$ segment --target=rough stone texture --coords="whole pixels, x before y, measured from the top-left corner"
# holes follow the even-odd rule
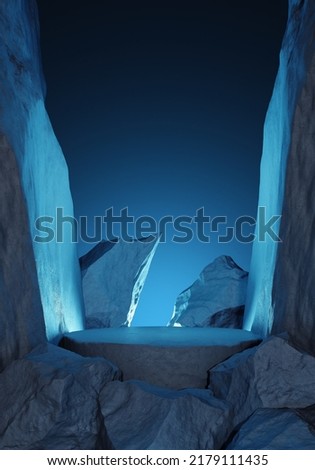
[[[0,267],[0,342],[1,346],[0,365],[0,371],[13,360],[25,354],[38,344],[45,341],[45,330],[33,250],[28,224],[28,220],[21,183],[15,157],[5,136],[0,136]]]
[[[242,318],[246,296],[248,273],[240,268],[230,256],[221,256],[216,259],[203,270],[194,284],[180,294],[176,301],[173,314],[168,326],[208,327],[206,326],[232,328],[241,328],[243,322]]]
[[[313,432],[315,432],[315,404],[313,405],[305,408],[299,409],[297,409],[296,412],[301,418],[302,419],[307,422],[310,427],[312,428]]]
[[[4,370],[0,376],[0,449],[104,449],[113,448],[108,438],[100,410],[99,393],[106,383],[120,377],[118,369],[103,358],[84,358],[75,354],[52,345],[46,345],[38,348],[24,358],[14,362]]]
[[[150,237],[144,239],[127,242],[121,240],[107,241],[102,241],[80,259],[86,319],[86,328],[100,328],[130,326],[154,255],[159,241],[159,237]]]
[[[136,450],[155,449],[171,450],[188,449],[202,449],[207,450],[220,448],[231,431],[231,421],[229,407],[224,403],[212,397],[211,393],[206,390],[188,390],[177,392],[156,388],[142,382],[119,382],[115,381],[105,386],[100,395],[101,409],[105,419],[108,435],[116,449],[132,449]]]
[[[240,307],[228,308],[223,310],[216,313],[210,317],[208,323],[206,323],[202,326],[208,327],[225,328],[230,328],[241,329],[243,324],[244,310],[246,306],[238,306]]]
[[[315,241],[314,232],[315,216],[313,202],[315,198],[315,186],[314,182],[315,166],[314,160],[315,146],[314,134],[315,130],[314,114],[315,110],[315,3],[311,0],[290,0],[288,24],[280,55],[280,66],[270,106],[266,117],[259,197],[259,206],[265,206],[267,219],[276,214],[282,214],[282,223],[273,227],[283,241],[278,245],[267,236],[267,242],[254,241],[244,326],[261,335],[288,331],[297,343],[305,349],[315,353],[315,296],[314,292],[315,276]]]
[[[227,445],[226,449],[234,450],[250,450],[255,449],[260,450],[264,449],[273,450],[315,450],[315,429],[311,427],[292,410],[260,409],[253,414],[241,427],[231,442]]]
[[[173,389],[188,388],[203,388],[207,386],[209,368],[238,352],[259,342],[259,338],[251,333],[243,330],[215,329],[170,328],[166,327],[134,327],[130,328],[110,328],[80,331],[67,334],[62,340],[61,346],[85,356],[99,356],[107,358],[117,365],[122,371],[124,380],[135,379],[145,381],[152,384]]]
[[[278,337],[272,337],[258,346],[237,354],[209,371],[209,386],[216,397],[227,401],[234,409],[234,424],[237,425],[248,418],[257,408],[303,408],[315,404],[315,358],[292,347],[285,339]]]
[[[5,241],[10,240],[10,249],[7,242],[0,248],[0,254],[2,272],[1,297],[7,299],[1,306],[1,326],[9,322],[5,317],[12,316],[10,338],[4,337],[5,341],[12,343],[3,347],[6,352],[3,362],[7,363],[9,358],[21,356],[29,347],[42,339],[42,323],[37,290],[32,264],[35,255],[38,282],[45,319],[47,339],[53,340],[65,331],[70,331],[83,328],[83,307],[80,272],[76,251],[76,245],[70,243],[69,234],[65,234],[64,243],[56,243],[55,239],[48,243],[37,243],[33,241],[34,256],[29,241],[37,235],[46,237],[48,233],[38,232],[35,227],[35,220],[42,216],[54,217],[54,222],[49,224],[51,229],[56,227],[56,208],[61,206],[66,216],[74,216],[69,186],[67,168],[62,152],[54,134],[44,106],[45,87],[42,74],[38,36],[37,6],[35,0],[1,0],[0,5],[0,88],[0,132],[1,138],[0,155],[3,185],[0,186],[1,213],[0,228],[1,238]],[[11,256],[13,248],[17,248],[17,262],[13,264]],[[34,339],[28,340],[28,332],[33,331]],[[24,256],[25,266],[22,260],[22,248],[26,250]],[[23,331],[26,340],[17,337]],[[14,227],[8,227],[12,220],[16,221]],[[22,215],[19,223],[16,218],[17,214]],[[19,307],[17,299],[23,299]],[[14,269],[21,271],[8,274]],[[16,283],[12,289],[14,275]],[[18,321],[12,327],[13,319]],[[21,239],[13,241],[12,237]],[[29,288],[28,300],[26,292]]]

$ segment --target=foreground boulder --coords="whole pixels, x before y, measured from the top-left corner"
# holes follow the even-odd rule
[[[99,392],[107,382],[120,378],[119,370],[103,358],[85,358],[52,345],[46,345],[38,348],[24,358],[14,362],[4,370],[0,376],[0,397],[1,409],[0,432],[0,449],[111,449],[112,445],[106,431],[100,410],[99,399]]]
[[[241,427],[231,442],[227,445],[226,449],[235,450],[267,449],[270,450],[315,450],[315,430],[294,411],[281,409],[277,410],[271,409],[260,409],[255,412]]]
[[[315,2],[311,0],[289,0],[288,23],[280,55],[280,66],[265,124],[258,207],[258,220],[263,219],[256,226],[256,239],[253,244],[253,249],[245,316],[245,327],[262,336],[287,331],[303,349],[315,353],[315,297],[314,293],[315,277],[315,239],[314,235],[315,215],[314,207],[315,193],[315,137],[315,49],[314,45],[315,23]],[[281,221],[272,225],[273,232],[281,239],[283,243],[275,243],[276,238],[264,232],[264,227],[275,215],[282,215]]]
[[[105,421],[108,435],[116,449],[150,450],[163,449],[175,450],[184,449],[202,449],[206,450],[220,448],[227,438],[231,429],[231,420],[229,407],[224,403],[214,398],[209,390],[185,390],[177,392],[155,387],[142,382],[120,382],[116,381],[106,385],[100,395],[101,408]]]
[[[86,328],[93,328],[130,326],[154,255],[159,241],[159,237],[149,237],[144,239],[125,242],[121,240],[107,241],[102,241],[80,259],[86,319]]]
[[[225,400],[232,406],[234,414],[234,426],[238,425],[245,420],[255,411],[259,408],[304,408],[315,404],[315,357],[299,351],[290,345],[285,338],[278,337],[271,337],[260,345],[236,354],[229,359],[209,370],[209,386],[216,397]]]
[[[36,0],[0,0],[0,81],[1,85],[0,102],[0,244],[0,298],[1,308],[0,313],[1,367],[7,365],[14,359],[22,356],[39,343],[46,341],[45,332],[49,340],[57,341],[63,332],[83,328],[83,305],[80,274],[76,246],[61,225],[57,232],[56,208],[62,208],[64,216],[73,216],[73,206],[70,191],[67,165],[55,136],[44,105],[45,87],[42,71],[39,41],[39,27]],[[41,217],[46,217],[46,229],[36,220]]]
[[[173,314],[168,326],[209,327],[242,328],[243,317],[246,294],[248,273],[242,269],[228,256],[222,256],[216,259],[203,270],[194,284],[180,294],[176,301]]]

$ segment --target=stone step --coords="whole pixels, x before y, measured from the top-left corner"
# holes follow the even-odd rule
[[[234,354],[259,343],[259,337],[245,330],[216,328],[181,328],[159,327],[131,327],[129,328],[110,328],[86,330],[68,333],[64,336],[60,344],[61,346],[84,356],[99,356],[104,357],[119,367],[122,371],[124,380],[141,380],[157,386],[174,389],[191,388],[206,388],[208,379],[208,370]]]

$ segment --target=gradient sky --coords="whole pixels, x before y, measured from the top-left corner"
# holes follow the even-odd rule
[[[263,124],[278,66],[278,58],[287,15],[287,0],[163,1],[38,0],[41,26],[41,40],[44,70],[47,83],[47,109],[68,163],[76,216],[100,216],[111,206],[117,214],[125,206],[133,216],[149,215],[157,219],[167,215],[193,215],[202,206],[209,217],[227,215],[231,224],[242,214],[256,217]],[[166,243],[158,247],[133,325],[163,325],[169,320],[176,296],[196,279],[203,267],[221,254],[229,254],[243,269],[249,269],[251,245],[237,242],[219,245],[213,236],[210,243],[192,242],[184,244]],[[80,256],[92,247],[81,242],[78,247]]]

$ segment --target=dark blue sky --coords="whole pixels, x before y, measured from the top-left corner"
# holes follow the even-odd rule
[[[167,215],[193,215],[201,206],[209,216],[227,215],[231,224],[240,215],[256,216],[263,124],[278,66],[278,58],[287,15],[287,0],[163,1],[38,0],[40,14],[42,51],[47,88],[47,108],[69,167],[72,192],[77,216],[103,215],[105,210],[113,205],[115,212],[127,206],[132,216],[149,215],[157,219]],[[194,281],[203,267],[220,254],[229,254],[245,269],[249,268],[251,245],[235,241],[222,245],[215,238],[208,244],[195,241],[185,244],[166,243],[158,248],[134,324],[165,324],[170,317],[177,294]],[[91,247],[81,243],[78,248],[81,255]]]

